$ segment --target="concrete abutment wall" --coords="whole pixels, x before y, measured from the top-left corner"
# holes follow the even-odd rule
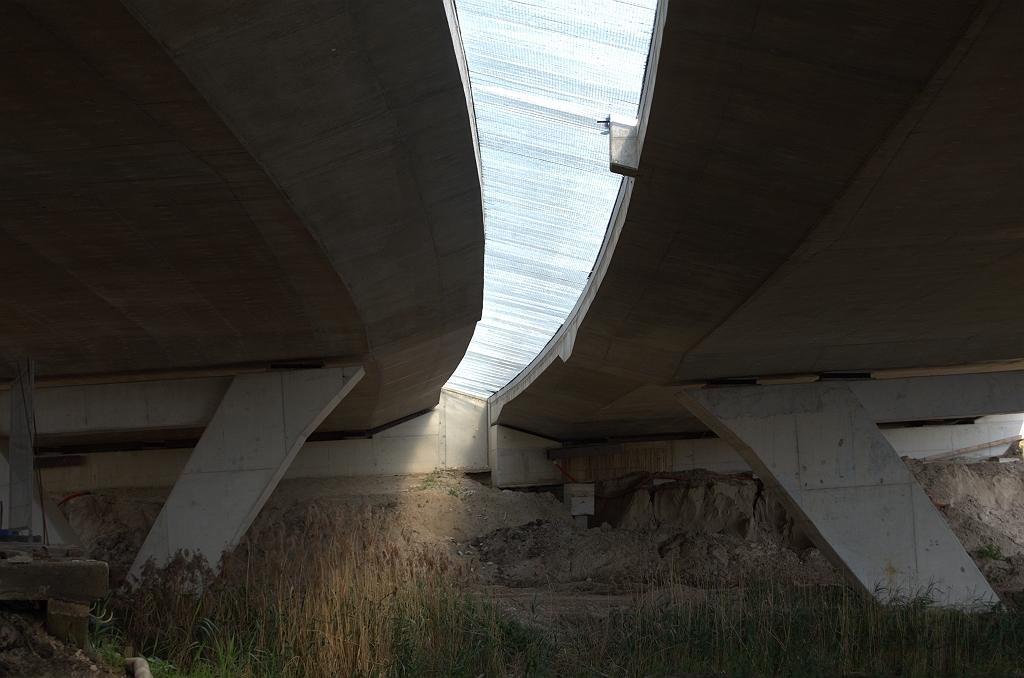
[[[439,405],[432,411],[382,431],[369,438],[304,443],[283,478],[385,475],[428,473],[438,469],[462,469],[480,471],[487,469],[486,405],[484,401],[450,391],[442,391]],[[60,494],[120,487],[168,487],[174,485],[192,453],[192,448],[90,453],[82,456],[82,465],[42,469],[43,483],[49,493]]]
[[[493,485],[512,488],[563,483],[565,478],[547,457],[546,449],[560,446],[558,442],[497,425],[487,428],[485,401],[445,389],[435,410],[366,438],[305,443],[283,478],[384,475],[431,472],[437,469],[491,470]],[[205,425],[227,388],[227,382],[219,379],[179,381],[168,390],[195,393],[194,400],[178,403],[152,396],[168,391],[163,387],[132,385],[130,397],[120,397],[112,385],[96,387],[104,392],[90,395],[89,387],[49,388],[38,390],[45,409],[39,416],[42,431],[72,432],[85,429],[86,422],[109,429],[118,422],[89,403],[114,395],[108,403],[127,412],[127,422],[136,427],[142,423]],[[623,443],[620,453],[587,457],[568,457],[560,463],[583,483],[639,471],[681,471],[702,468],[719,473],[750,472],[750,468],[732,448],[716,437],[703,439]],[[81,465],[41,469],[46,491],[56,494],[122,487],[168,487],[174,485],[193,448],[103,452],[81,455]],[[899,455],[919,459],[975,446],[964,458],[994,456],[1004,453],[1011,443],[988,445],[1023,433],[1024,414],[985,416],[970,424],[882,428],[882,432]],[[152,413],[143,411],[144,398],[131,398],[149,392]],[[5,489],[6,468],[0,469],[0,493]],[[8,393],[0,391],[0,401],[5,401]]]

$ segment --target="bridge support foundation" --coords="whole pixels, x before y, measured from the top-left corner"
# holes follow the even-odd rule
[[[286,471],[306,439],[364,375],[363,367],[287,371],[239,375],[235,377],[172,490],[132,567],[131,574],[137,577],[150,557],[161,566],[179,550],[203,553],[214,566],[223,552],[236,546]]]
[[[879,597],[928,595],[940,604],[963,605],[998,601],[996,595],[919,485],[874,422],[904,417],[918,419],[984,414],[978,407],[995,407],[991,413],[1019,409],[1024,390],[1020,375],[995,374],[891,380],[887,382],[823,382],[774,386],[724,387],[680,392],[679,400],[741,455],[819,547],[856,587]]]

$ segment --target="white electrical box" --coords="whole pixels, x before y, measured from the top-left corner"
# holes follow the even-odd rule
[[[564,485],[564,501],[572,516],[578,516],[593,515],[595,508],[594,498],[595,492],[595,487],[593,483],[568,483]]]

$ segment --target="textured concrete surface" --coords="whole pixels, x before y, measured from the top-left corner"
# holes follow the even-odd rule
[[[501,410],[497,422],[564,440],[699,431],[705,427],[674,402],[673,394],[687,381],[946,365],[1024,358],[1024,288],[1020,283],[1024,262],[1024,6],[1018,2],[952,1],[847,5],[670,2],[639,169],[625,221],[606,274],[578,330],[569,360],[557,359]]]
[[[998,602],[997,597],[962,545],[846,383],[815,383],[794,385],[739,387],[683,391],[679,399],[743,457],[814,543],[847,578],[865,592],[882,598],[926,595],[942,603],[957,605]]]
[[[72,642],[81,649],[89,651],[89,642],[88,637],[90,606],[76,603],[68,603],[51,597],[46,604],[46,629],[49,634],[58,639]]]
[[[1,1],[0,44],[5,66],[0,73],[0,187],[0,381],[14,376],[13,360],[35,357],[38,378],[186,370],[311,359],[366,366],[367,379],[325,426],[349,431],[370,428],[436,404],[440,389],[465,352],[482,304],[483,233],[480,188],[466,97],[443,2],[233,2],[225,3],[92,0],[70,5],[49,0]]]
[[[235,548],[283,476],[307,438],[363,377],[363,368],[333,368],[321,370],[304,370],[236,376],[174,485],[132,567],[132,575],[140,576],[144,565],[151,557],[159,568],[179,550],[203,554],[212,566],[217,564],[223,551]]]

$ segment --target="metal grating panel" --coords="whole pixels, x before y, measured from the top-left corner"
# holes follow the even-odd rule
[[[609,172],[609,141],[603,120],[607,116],[632,122],[636,116],[652,30],[656,0],[529,0],[521,3],[504,0],[457,0],[456,8],[471,80],[480,143],[485,216],[485,277],[483,312],[467,354],[445,387],[486,398],[513,379],[537,355],[561,325],[581,294],[603,239],[622,177]]]

